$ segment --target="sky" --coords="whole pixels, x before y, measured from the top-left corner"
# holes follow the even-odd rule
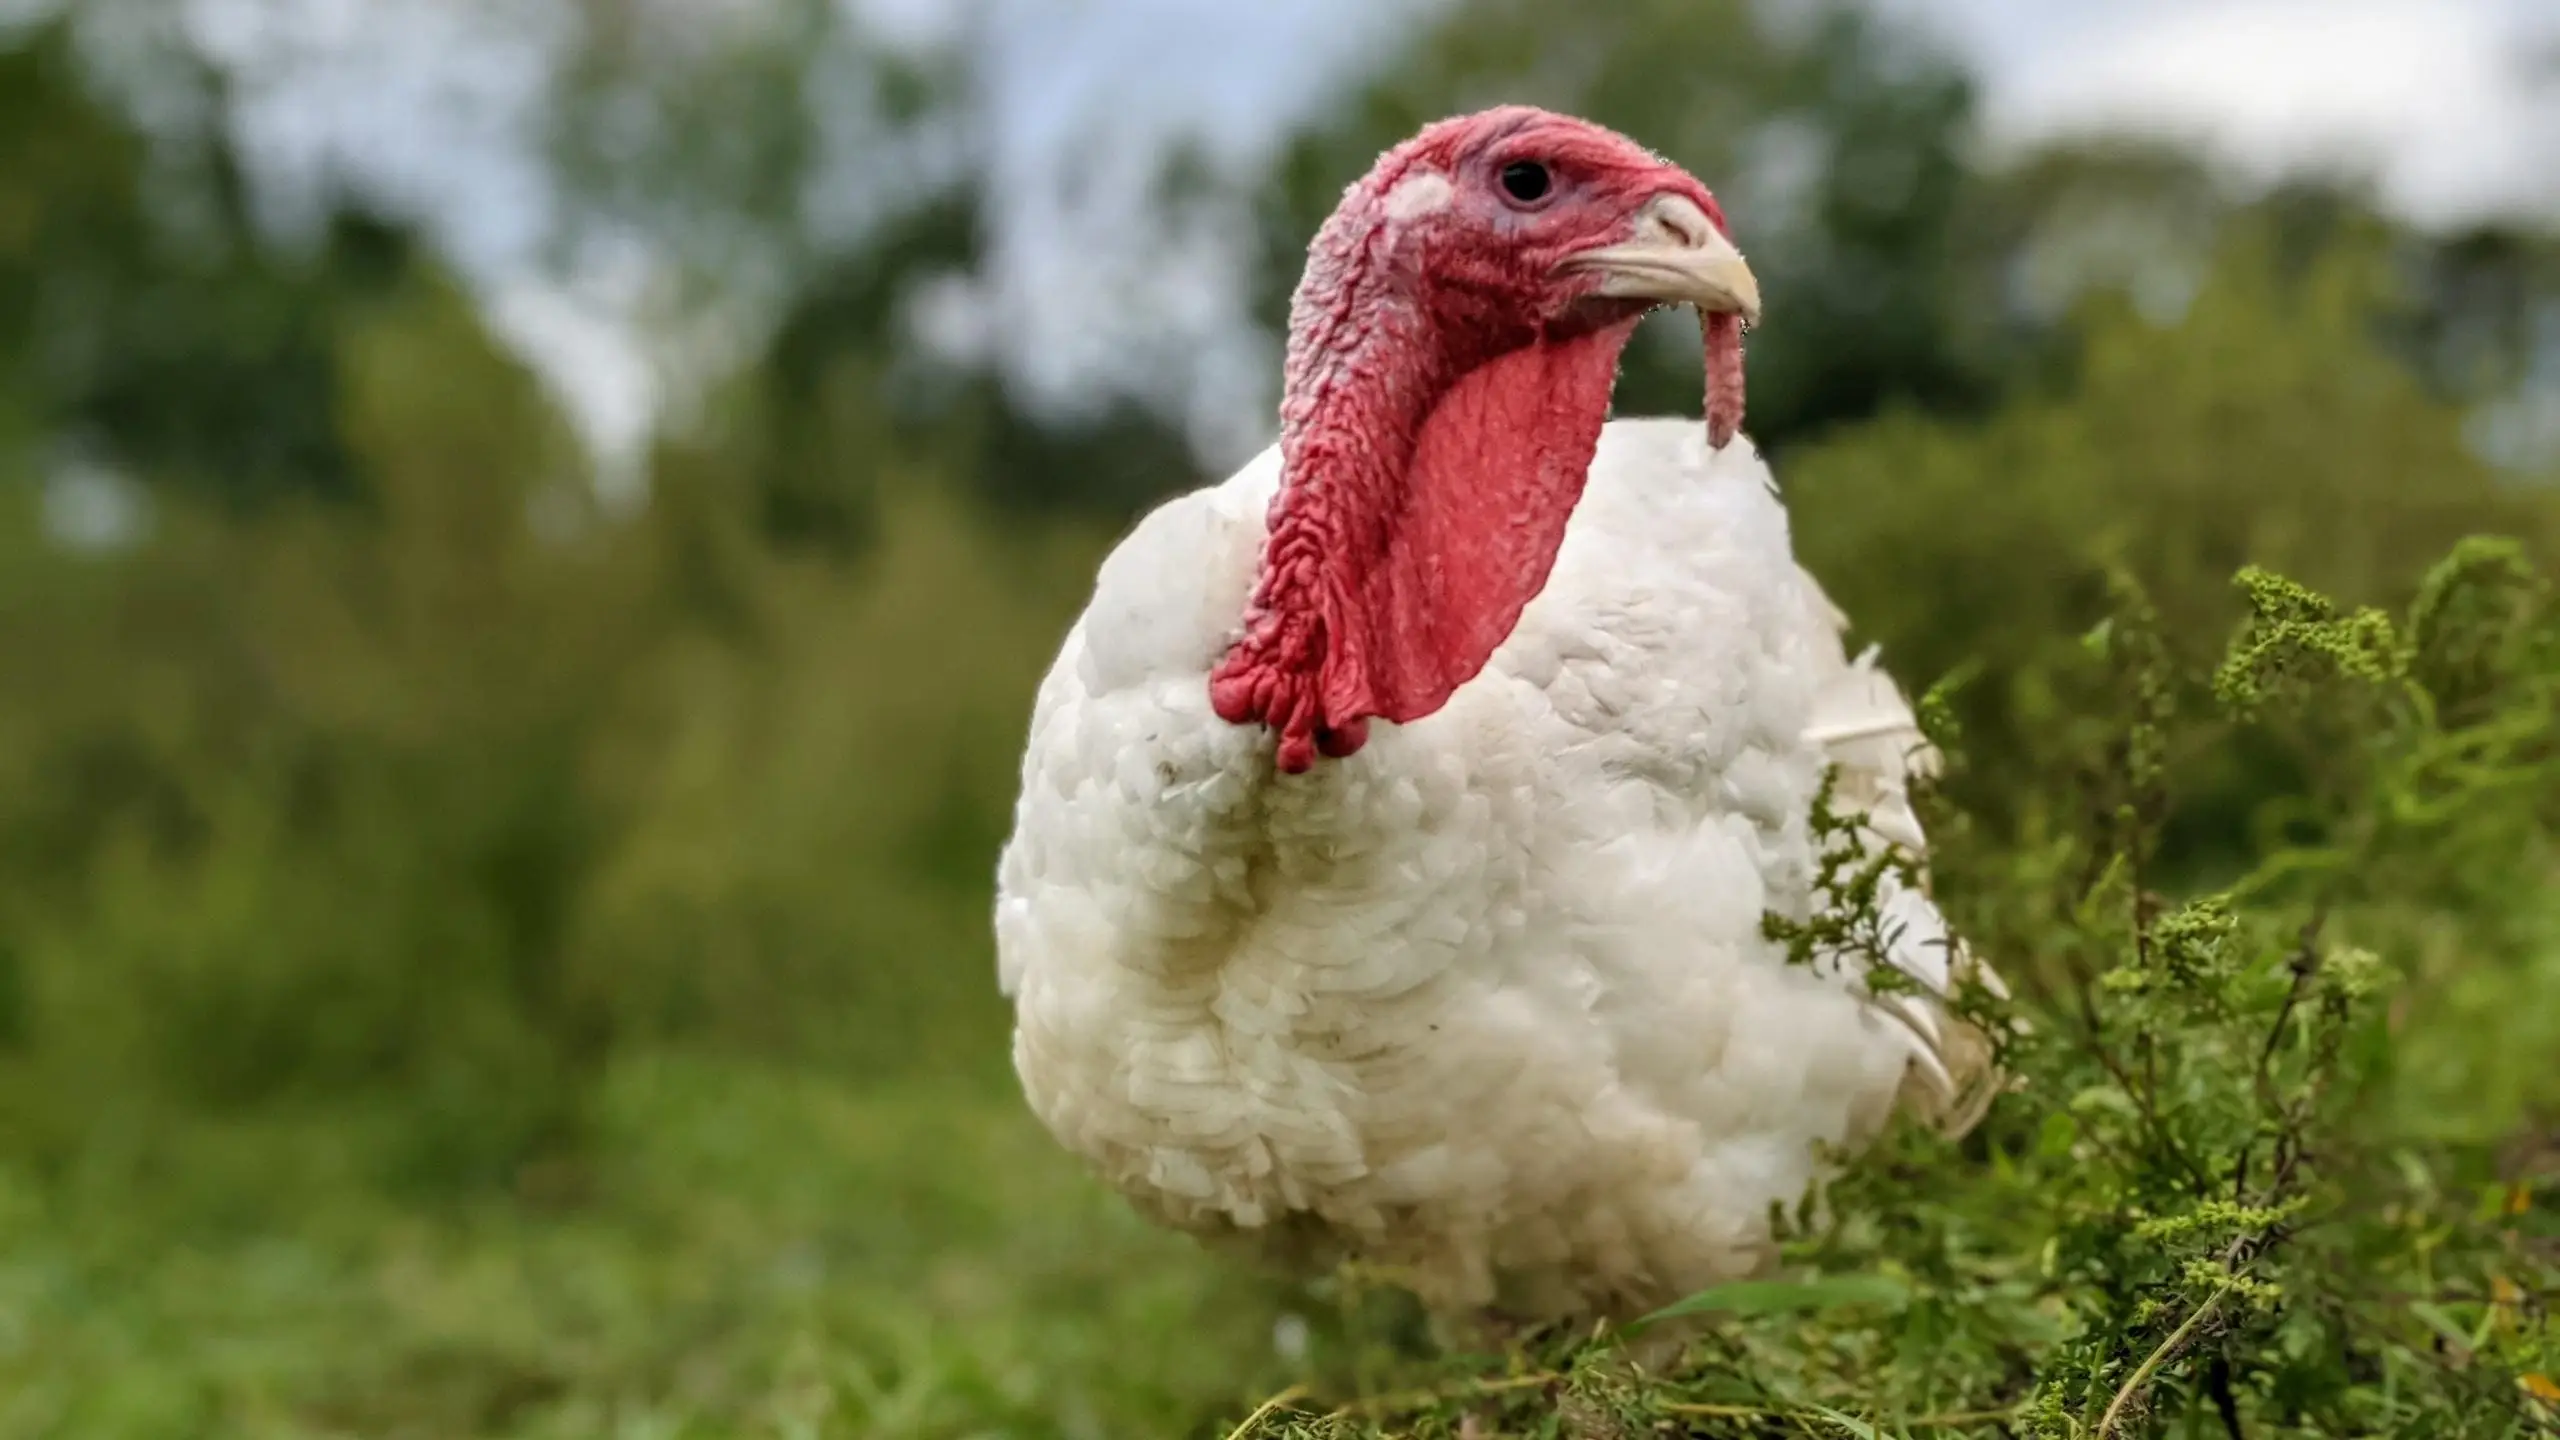
[[[1154,395],[1187,390],[1194,442],[1210,460],[1240,460],[1267,439],[1271,356],[1235,347],[1222,237],[1212,231],[1139,252],[1126,243],[1128,207],[1145,187],[1146,138],[1187,133],[1222,155],[1247,161],[1297,114],[1328,101],[1422,4],[1318,0],[1252,5],[1226,0],[997,0],[986,60],[1001,121],[997,181],[1020,217],[992,255],[976,327],[1002,327],[1022,346],[1015,374],[1037,394],[1071,394],[1081,378],[1116,367]],[[2244,179],[2267,180],[2304,165],[2369,173],[2387,205],[2438,226],[2515,211],[2560,216],[2560,0],[1879,0],[1885,10],[1944,37],[1981,77],[1987,146],[2015,150],[2052,136],[2114,129],[2193,140]],[[1065,148],[1124,161],[1067,195],[1055,157]],[[933,0],[874,0],[925,36],[948,7]],[[1054,302],[1060,294],[1103,299],[1080,307]]]
[[[1988,121],[1995,139],[2012,142],[2090,129],[2136,129],[2197,139],[2244,173],[2265,177],[2304,163],[2342,163],[2371,169],[2391,204],[2418,219],[2441,224],[2513,210],[2560,213],[2560,4],[2549,0],[1894,0],[1894,7],[1945,27],[1986,76]]]
[[[1231,234],[1206,214],[1166,246],[1131,246],[1128,219],[1159,142],[1179,135],[1236,164],[1248,163],[1297,116],[1330,100],[1429,0],[974,0],[1007,224],[979,290],[941,295],[924,313],[947,343],[1005,343],[1034,392],[1071,397],[1086,377],[1112,369],[1134,385],[1186,387],[1196,443],[1212,458],[1258,444],[1269,358],[1208,340],[1235,332]],[[1884,8],[1945,35],[1982,78],[1987,145],[2013,149],[2053,135],[2132,129],[2193,139],[2244,177],[2267,178],[2304,164],[2365,169],[2388,204],[2427,224],[2516,211],[2560,217],[2560,0],[1877,0]],[[555,7],[486,0],[79,0],[83,20],[107,27],[182,26],[231,73],[268,202],[289,218],[343,178],[432,224],[507,338],[541,367],[607,461],[636,456],[669,385],[628,323],[641,275],[606,262],[564,279],[537,262],[552,217],[535,145],[549,66],[569,38]],[[845,0],[890,36],[926,41],[952,32],[953,0]],[[688,0],[689,23],[752,23],[758,0]],[[0,0],[0,15],[41,10],[48,0]]]
[[[2000,145],[2091,129],[2139,129],[2200,140],[2243,172],[2264,177],[2299,164],[2343,162],[2371,167],[2390,201],[2413,216],[2440,224],[2519,208],[2560,213],[2560,0],[1881,0],[1881,7],[1949,38],[1983,78],[1990,139]],[[1393,15],[1428,7],[1366,0],[1313,0],[1257,5],[1227,0],[1006,0],[990,33],[996,75],[1022,156],[1093,124],[1145,127],[1173,123],[1244,155],[1393,33]],[[939,0],[876,0],[865,8],[899,18],[892,27],[930,36]],[[1148,77],[1142,94],[1126,84],[1133,73]]]

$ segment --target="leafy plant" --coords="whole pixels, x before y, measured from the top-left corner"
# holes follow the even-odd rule
[[[1962,1147],[1910,1126],[1869,1154],[1790,1224],[1782,1279],[1711,1290],[1662,1312],[1713,1319],[1681,1363],[1655,1375],[1629,1367],[1614,1335],[1562,1335],[1512,1358],[1506,1373],[1466,1373],[1317,1420],[1278,1407],[1255,1423],[1263,1435],[1448,1434],[1473,1413],[1478,1433],[1904,1436],[1959,1433],[2085,1440],[2158,1434],[2519,1436],[2560,1433],[2559,1222],[2536,1197],[2560,1172],[2497,1140],[2528,1123],[2442,1125],[2401,1057],[2445,1043],[2439,990],[2448,955],[2551,985],[2560,856],[2560,611],[2517,545],[2476,538],[2456,545],[2401,614],[2340,606],[2299,584],[2253,568],[2237,578],[2250,615],[2210,669],[2181,669],[2139,584],[2119,574],[2110,615],[2048,680],[2070,702],[2015,840],[1988,841],[1940,796],[1929,797],[1939,898],[2015,989],[2014,1003],[1969,993],[1963,1005],[1992,1035],[2014,1088]],[[2238,744],[2280,747],[2306,783],[2265,815],[2250,864],[2184,894],[2166,891],[2155,866],[2186,781]],[[1799,945],[1878,943],[1872,903],[1880,859],[1831,877],[1853,913]]]

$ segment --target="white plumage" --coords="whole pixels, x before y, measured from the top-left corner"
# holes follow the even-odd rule
[[[1224,483],[1165,503],[1119,545],[1039,692],[995,914],[1002,984],[1017,1006],[1014,1060],[1033,1109],[1058,1138],[1147,1213],[1190,1232],[1241,1239],[1299,1266],[1357,1258],[1400,1275],[1436,1310],[1532,1316],[1630,1312],[1765,1265],[1770,1204],[1794,1204],[1823,1173],[1825,1152],[1869,1139],[1902,1103],[1942,1123],[1967,1123],[1985,1089],[1983,1046],[1922,997],[1867,997],[1853,975],[1794,965],[1761,932],[1763,912],[1802,917],[1819,903],[1808,812],[1829,763],[1874,840],[1920,850],[1906,782],[1924,756],[1909,705],[1869,657],[1844,654],[1839,614],[1795,561],[1773,479],[1747,441],[1711,452],[1696,421],[1622,420],[1607,425],[1550,577],[1485,669],[1426,719],[1378,728],[1359,753],[1294,776],[1276,772],[1268,732],[1215,717],[1204,678],[1238,635],[1282,462],[1275,448]],[[1897,887],[1886,908],[1904,926],[1891,958],[1936,992],[1950,985],[1950,946],[1927,898]]]

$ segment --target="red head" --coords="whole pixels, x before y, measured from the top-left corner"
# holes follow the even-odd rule
[[[1371,717],[1406,723],[1434,712],[1489,659],[1545,582],[1605,421],[1619,354],[1637,319],[1656,303],[1696,304],[1707,324],[1709,440],[1725,445],[1741,422],[1741,323],[1757,319],[1758,291],[1708,190],[1685,172],[1604,127],[1523,106],[1438,122],[1382,157],[1317,234],[1293,306],[1282,417],[1283,478],[1244,635],[1212,674],[1212,702],[1222,719],[1276,728],[1284,771],[1358,750]]]

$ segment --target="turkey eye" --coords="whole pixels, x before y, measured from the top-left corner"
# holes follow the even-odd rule
[[[1500,185],[1513,200],[1525,203],[1535,202],[1548,194],[1551,183],[1548,171],[1543,165],[1529,161],[1518,161],[1506,165],[1500,173]]]

